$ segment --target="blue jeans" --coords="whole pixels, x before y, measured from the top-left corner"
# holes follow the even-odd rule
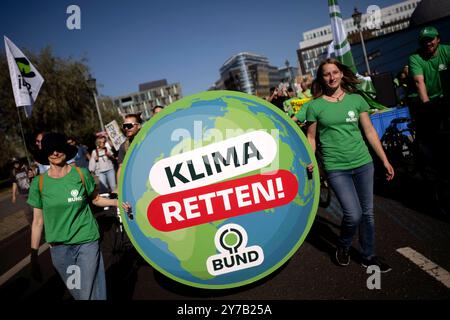
[[[53,264],[75,300],[106,300],[106,287],[105,274],[103,260],[98,241],[77,245],[58,245],[52,246],[50,250]]]
[[[107,171],[98,173],[98,177],[100,181],[100,193],[109,192],[107,191],[111,192],[115,190],[116,188],[116,179],[114,169],[112,169]]]
[[[341,232],[338,245],[347,248],[351,246],[353,238],[359,226],[359,239],[364,259],[369,259],[374,256],[374,248],[375,236],[373,206],[373,192],[374,170],[373,163],[369,163],[354,169],[344,170],[332,170],[327,172],[327,178],[329,183],[333,189],[343,210],[343,217],[341,227]]]

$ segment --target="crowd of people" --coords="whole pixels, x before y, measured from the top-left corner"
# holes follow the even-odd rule
[[[276,87],[271,87],[269,91],[269,95],[264,99],[266,100],[279,108],[280,110],[289,114],[293,113],[292,106],[295,100],[302,99],[309,99],[312,97],[311,90],[313,79],[309,76],[304,79],[299,75],[295,80],[295,84],[292,86],[286,83],[281,83]]]
[[[33,274],[38,275],[37,253],[44,228],[45,239],[51,246],[52,262],[65,283],[68,276],[66,270],[69,265],[78,265],[83,271],[81,289],[69,289],[75,299],[106,299],[104,266],[98,242],[99,238],[98,226],[89,206],[89,201],[98,206],[118,206],[117,199],[102,198],[100,194],[117,192],[117,182],[127,150],[142,126],[142,119],[139,114],[129,114],[124,117],[122,128],[127,139],[118,150],[113,150],[107,136],[102,134],[96,136],[96,146],[91,152],[74,137],[66,138],[63,134],[39,132],[36,136],[36,163],[30,169],[14,158],[12,174],[12,201],[16,202],[17,192],[33,209],[33,217],[29,216],[32,229],[31,241]],[[327,59],[319,65],[315,80],[297,81],[295,88],[282,85],[272,88],[266,100],[291,116],[293,120],[303,125],[311,147],[315,151],[319,141],[327,178],[343,210],[341,230],[335,253],[335,260],[341,267],[350,264],[350,250],[354,236],[359,229],[362,261],[362,266],[377,265],[382,273],[392,269],[384,260],[376,255],[373,200],[374,167],[372,157],[366,144],[365,139],[383,165],[387,181],[394,179],[394,169],[388,160],[368,114],[369,104],[354,90],[359,81],[349,68],[335,59]],[[442,174],[445,164],[439,155],[443,142],[448,153],[448,140],[441,139],[441,132],[449,129],[449,84],[441,81],[450,66],[450,46],[440,44],[439,32],[434,27],[426,27],[419,33],[420,49],[409,58],[409,63],[399,74],[396,81],[400,101],[406,101],[417,123],[417,137],[425,151],[423,161],[435,170],[436,174]],[[310,100],[299,111],[292,108],[294,101],[300,99]],[[416,91],[415,100],[406,100],[412,91]],[[129,213],[132,207],[126,202],[123,209]],[[153,111],[156,115],[163,107],[157,107]],[[318,170],[309,164],[308,171]]]
[[[375,255],[375,234],[373,204],[374,165],[363,136],[381,162],[386,172],[386,180],[391,181],[394,177],[394,169],[389,161],[368,115],[369,105],[356,91],[357,84],[360,82],[347,66],[334,59],[328,59],[320,64],[314,80],[311,85],[299,90],[297,100],[305,97],[306,88],[310,89],[307,97],[312,99],[303,104],[300,110],[293,112],[289,105],[295,102],[289,98],[288,90],[272,88],[266,100],[290,115],[292,119],[302,126],[314,151],[319,141],[321,154],[327,179],[337,198],[343,211],[340,236],[336,247],[335,262],[342,266],[350,264],[350,249],[354,236],[359,228],[362,262],[362,266],[377,265],[383,273],[392,269],[382,258]],[[427,174],[421,176],[437,194],[444,185],[438,181],[447,181],[448,189],[449,171],[447,167],[449,159],[450,145],[449,131],[450,127],[450,46],[440,44],[439,32],[433,27],[424,27],[419,34],[419,49],[409,57],[409,61],[398,74],[394,82],[399,105],[409,106],[414,123],[417,143],[416,157],[419,170]],[[308,169],[314,170],[311,164]]]

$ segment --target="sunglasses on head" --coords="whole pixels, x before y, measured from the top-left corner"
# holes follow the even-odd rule
[[[134,123],[123,123],[122,127],[124,130],[128,129],[132,129],[134,126],[139,124],[140,123],[136,123],[132,122]]]

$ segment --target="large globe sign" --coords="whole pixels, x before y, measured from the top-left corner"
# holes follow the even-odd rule
[[[319,180],[317,170],[309,176],[306,167],[310,163],[317,164],[306,138],[293,121],[271,104],[259,98],[242,93],[226,91],[210,91],[181,99],[163,110],[144,125],[127,152],[120,179],[120,201],[131,203],[133,210],[133,219],[121,213],[127,233],[137,250],[155,269],[172,279],[187,285],[204,288],[218,289],[236,287],[251,283],[268,275],[284,264],[302,244],[313,222],[317,210],[319,194]]]

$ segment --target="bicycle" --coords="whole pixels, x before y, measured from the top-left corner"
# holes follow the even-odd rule
[[[418,148],[416,144],[416,136],[414,124],[410,118],[402,117],[392,120],[386,131],[380,139],[382,145],[388,158],[394,167],[404,169],[409,173],[414,173],[417,169],[416,159],[418,152]]]
[[[112,265],[121,260],[125,252],[131,248],[132,246],[131,242],[126,234],[120,214],[119,208],[113,207],[107,210],[103,210],[96,209],[94,212],[99,225],[101,237],[101,241],[103,254],[107,256],[109,261],[108,265]],[[111,193],[106,194],[102,194],[102,196],[113,199],[117,198],[117,194]]]
[[[426,148],[416,137],[416,132],[415,123],[409,118],[404,117],[393,120],[381,138],[381,142],[386,154],[397,171],[405,174],[404,179],[419,179],[420,183],[425,185],[424,190],[430,194],[432,202],[440,212],[449,215],[448,201],[450,188],[449,183],[444,174],[439,172],[427,154]]]

